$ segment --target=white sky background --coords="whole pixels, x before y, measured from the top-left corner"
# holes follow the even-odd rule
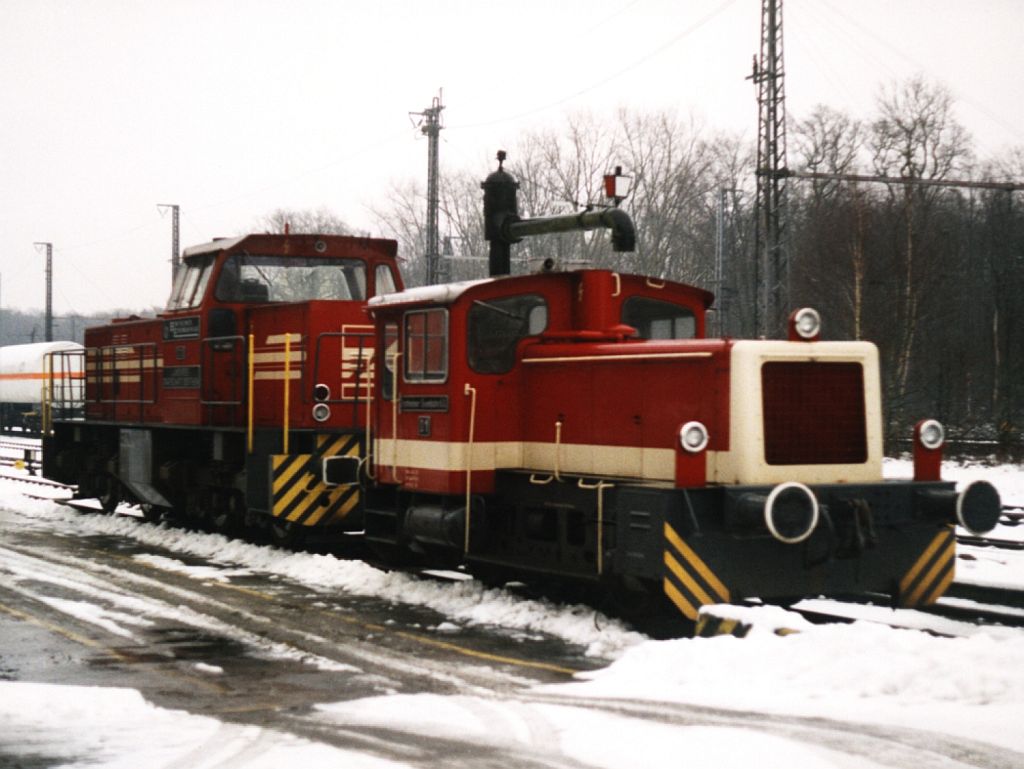
[[[177,0],[167,3],[120,0],[0,0],[0,304],[6,308],[41,308],[45,302],[44,258],[32,242],[54,242],[54,314],[162,305],[169,290],[170,216],[158,213],[156,203],[178,203],[182,208],[181,247],[253,229],[255,220],[276,208],[329,208],[358,229],[375,230],[368,207],[380,204],[391,182],[426,178],[426,141],[411,125],[408,112],[422,110],[444,88],[442,167],[475,170],[482,178],[492,170],[495,149],[512,147],[525,130],[557,126],[573,111],[610,115],[618,107],[649,111],[668,109],[753,140],[756,133],[756,102],[748,76],[759,37],[759,0],[519,0],[513,3],[478,0],[288,0]],[[820,102],[870,118],[879,86],[920,73],[949,87],[982,158],[1021,144],[1024,3],[1017,0],[789,0],[784,7],[788,114],[799,118]]]

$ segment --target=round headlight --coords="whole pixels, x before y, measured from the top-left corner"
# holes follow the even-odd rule
[[[945,438],[944,429],[941,423],[934,419],[930,419],[922,423],[919,430],[919,439],[923,447],[929,450],[934,450],[940,448],[944,443]]]
[[[796,544],[802,542],[811,536],[819,522],[820,510],[816,496],[807,486],[796,482],[785,482],[774,487],[768,496],[764,509],[764,520],[769,531],[776,540],[786,544]]]
[[[330,399],[330,388],[327,384],[319,383],[314,386],[313,393],[314,400],[321,402],[326,401]]]
[[[692,453],[697,453],[704,450],[708,444],[709,440],[709,435],[705,426],[701,423],[697,421],[692,421],[685,424],[680,428],[679,437],[681,447],[686,451]]]
[[[811,308],[803,308],[796,311],[793,318],[793,329],[800,338],[807,340],[815,339],[819,335],[821,328],[821,319],[819,313],[815,310]]]
[[[326,403],[316,403],[312,410],[312,417],[318,422],[323,422],[329,419],[331,415],[331,409]]]

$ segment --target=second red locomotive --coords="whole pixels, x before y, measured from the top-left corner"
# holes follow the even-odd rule
[[[509,246],[524,236],[570,229],[609,228],[616,248],[632,248],[632,221],[619,209],[524,221],[517,215],[515,181],[500,168],[484,183],[487,233],[492,244],[491,279],[402,290],[394,241],[311,235],[253,235],[188,249],[167,310],[157,318],[125,320],[87,331],[85,419],[57,421],[45,442],[45,473],[113,506],[121,499],[140,504],[153,517],[170,511],[221,530],[260,526],[282,541],[307,532],[359,532],[382,559],[428,565],[461,566],[486,579],[564,580],[634,598],[694,620],[702,605],[755,597],[770,601],[817,595],[884,593],[904,607],[934,603],[954,578],[954,524],[979,532],[995,525],[1000,499],[990,484],[977,483],[960,492],[938,476],[942,429],[934,422],[918,426],[915,480],[883,482],[881,397],[877,348],[867,342],[819,342],[814,311],[794,315],[787,341],[707,339],[704,319],[713,297],[704,290],[671,281],[594,269],[508,276]]]

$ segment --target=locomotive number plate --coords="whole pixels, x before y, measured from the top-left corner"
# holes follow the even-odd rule
[[[403,396],[400,400],[400,408],[403,413],[417,412],[446,413],[449,411],[449,402],[447,396]]]
[[[164,341],[197,338],[200,336],[200,319],[197,315],[191,317],[177,318],[165,320],[163,326],[163,337]]]

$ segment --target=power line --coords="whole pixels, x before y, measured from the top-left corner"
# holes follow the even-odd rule
[[[987,181],[884,176],[838,173],[794,171],[784,168],[776,171],[758,168],[757,175],[762,176],[773,176],[780,179],[791,178],[801,180],[828,180],[875,183],[978,189],[1012,192],[1024,190],[1024,183],[1009,181]]]

